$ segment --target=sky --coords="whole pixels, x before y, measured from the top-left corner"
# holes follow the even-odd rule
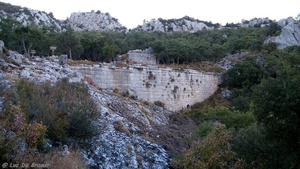
[[[144,20],[149,21],[152,19],[164,18],[162,19],[178,19],[186,16],[205,21],[210,21],[213,23],[219,23],[223,25],[227,23],[236,23],[240,22],[244,19],[249,20],[253,18],[263,18],[268,17],[269,19],[276,20],[284,19],[288,17],[297,17],[300,12],[300,0],[271,1],[267,0],[179,0],[102,0],[0,0],[2,2],[10,3],[10,4],[47,12],[47,13],[52,12],[56,19],[65,20],[70,16],[72,12],[87,12],[100,10],[103,14],[107,12],[113,17],[117,19],[121,24],[129,29],[134,28],[139,25],[142,25]]]

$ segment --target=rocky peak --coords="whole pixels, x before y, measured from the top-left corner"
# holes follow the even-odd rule
[[[59,30],[63,29],[62,28],[62,24],[59,20],[55,19],[52,13],[49,13],[49,14],[45,12],[27,8],[23,8],[19,6],[16,6],[9,4],[6,3],[0,2],[0,16],[1,16],[5,18],[11,18],[19,22],[24,25],[36,25],[42,27],[44,26],[51,27],[53,26]]]
[[[271,23],[273,21],[268,18],[254,18],[250,20],[242,20],[241,24],[239,25],[242,27],[263,27]]]
[[[276,43],[277,47],[280,49],[287,48],[285,47],[293,46],[295,45],[300,46],[300,17],[300,13],[297,18],[296,16],[296,19],[292,19],[291,17],[284,20],[279,20],[280,24],[285,25],[282,29],[281,34],[278,36],[274,37],[270,37],[264,42],[267,43]]]
[[[191,33],[199,31],[204,29],[211,30],[220,25],[218,24],[213,24],[209,22],[206,22],[191,18],[192,17],[185,16],[185,17],[178,19],[169,19],[167,20],[160,18],[156,20],[157,19],[153,19],[150,21],[145,21],[142,26],[137,27],[136,29],[138,30],[150,32],[158,31],[163,32],[191,32]]]
[[[97,12],[92,11],[90,12],[78,12],[72,13],[69,19],[68,18],[68,22],[72,28],[76,31],[115,31],[113,30],[121,31],[125,31],[128,29],[127,28],[121,25],[116,18],[111,17],[109,13],[102,13],[98,10]]]

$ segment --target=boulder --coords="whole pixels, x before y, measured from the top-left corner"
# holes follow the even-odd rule
[[[6,70],[8,67],[8,63],[6,62],[4,61],[6,60],[0,59],[0,69],[2,70]]]
[[[276,43],[276,44],[279,49],[283,49],[290,46],[294,46],[295,45],[300,46],[300,25],[299,21],[294,21],[293,23],[289,23],[289,24],[282,28],[282,31],[280,35],[275,37],[270,37],[264,42],[267,43]]]
[[[13,51],[9,51],[9,55],[10,53],[9,57],[9,61],[14,64],[18,66],[20,66],[21,65],[23,61],[22,61],[24,57],[24,56],[20,54],[17,52]]]

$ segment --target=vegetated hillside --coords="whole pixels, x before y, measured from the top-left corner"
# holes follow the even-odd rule
[[[45,13],[9,5],[6,4],[1,7],[7,10],[13,17],[2,18],[0,24],[2,30],[0,33],[0,39],[3,40],[7,48],[28,55],[34,49],[37,56],[47,56],[52,54],[48,46],[57,46],[56,54],[68,54],[71,59],[84,59],[94,61],[110,61],[118,59],[118,55],[124,54],[133,49],[143,49],[152,47],[156,56],[158,63],[169,64],[174,63],[178,64],[195,63],[205,61],[209,61],[216,62],[227,55],[244,52],[254,52],[261,51],[264,43],[270,43],[274,42],[282,48],[287,46],[298,45],[299,39],[299,23],[294,19],[290,18],[276,22],[266,18],[256,18],[249,21],[244,20],[239,24],[228,24],[223,27],[218,24],[213,24],[209,22],[201,21],[186,16],[180,19],[159,19],[152,23],[165,26],[159,27],[145,22],[142,27],[151,27],[151,30],[136,29],[126,33],[121,31],[125,29],[116,20],[107,13],[102,13],[99,11],[95,11],[84,13],[73,13],[71,18],[66,23],[65,31],[59,31],[56,26],[37,27],[36,24],[30,25],[23,23],[29,23],[27,19],[20,22],[14,20],[26,14],[26,18],[30,18],[29,15],[34,17],[34,22],[39,22],[36,16]],[[165,28],[169,29],[173,24],[172,33],[166,33]],[[113,30],[116,28],[122,32],[115,31],[103,32],[103,30]],[[204,26],[200,29],[194,30],[197,24]],[[178,31],[184,27],[188,31]],[[21,11],[29,11],[30,15],[25,13]],[[43,23],[53,23],[44,20]],[[51,17],[49,13],[48,21]]]
[[[169,64],[174,63],[180,64],[187,63],[192,63],[204,61],[211,61],[215,62],[229,54],[233,54],[247,51],[251,52],[260,51],[265,40],[270,36],[280,35],[281,27],[274,23],[264,27],[250,27],[234,29],[224,29],[204,30],[193,33],[183,32],[164,33],[160,32],[151,32],[131,31],[130,33],[118,32],[74,32],[71,27],[67,27],[65,32],[57,32],[50,28],[39,28],[32,26],[22,26],[9,19],[3,19],[0,24],[2,31],[0,37],[5,43],[7,48],[18,51],[20,53],[29,53],[31,49],[36,51],[36,55],[41,56],[46,56],[52,54],[48,46],[57,46],[55,53],[60,54],[64,53],[69,55],[73,59],[85,59],[93,61],[107,61],[116,60],[118,55],[123,54],[132,49],[143,49],[152,47],[159,63]]]
[[[145,102],[139,101],[117,90],[99,89],[91,79],[69,69],[67,65],[60,65],[59,57],[55,56],[45,58],[35,57],[29,59],[18,53],[1,49],[0,68],[0,90],[1,94],[0,103],[0,151],[0,163],[9,162],[16,163],[22,161],[29,163],[46,163],[52,168],[67,168],[71,166],[79,168],[91,167],[102,168],[170,168],[170,159],[180,154],[182,149],[187,149],[195,134],[189,133],[195,129],[196,123],[186,116],[181,114],[168,111],[163,108],[163,104]],[[65,145],[69,146],[69,151],[61,150]]]
[[[226,80],[221,90],[209,99],[202,103],[192,106],[192,110],[184,111],[197,121],[202,122],[195,131],[202,139],[194,142],[190,149],[183,153],[183,157],[172,163],[179,168],[193,167],[208,168],[222,167],[229,168],[300,168],[299,139],[299,126],[300,122],[299,99],[300,89],[299,84],[300,46],[288,47],[282,50],[278,50],[274,44],[269,44],[267,50],[246,58],[229,69],[226,75]]]

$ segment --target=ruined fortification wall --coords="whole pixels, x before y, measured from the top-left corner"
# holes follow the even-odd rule
[[[158,68],[155,66],[131,66],[120,68],[111,67],[108,65],[94,66],[72,66],[71,68],[87,76],[90,76],[97,85],[101,88],[108,88],[113,89],[117,88],[123,92],[128,91],[130,95],[136,96],[140,99],[151,102],[158,101],[164,102],[166,108],[172,111],[176,111],[202,101],[212,95],[217,89],[222,76],[215,73],[201,72],[194,70],[190,70],[188,69],[184,70],[168,68]]]
[[[151,50],[131,50],[127,52],[128,56],[128,57],[131,62],[135,62],[145,64],[156,64],[156,58],[154,54]]]

